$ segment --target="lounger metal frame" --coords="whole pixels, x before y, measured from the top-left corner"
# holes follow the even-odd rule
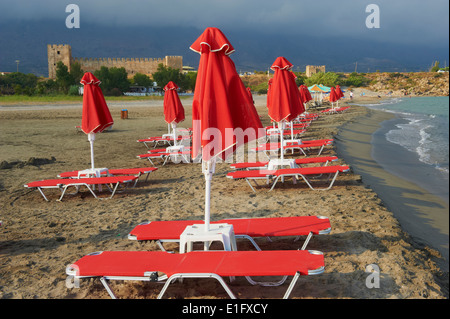
[[[66,269],[66,274],[78,279],[85,278],[93,278],[98,277],[111,298],[113,299],[117,299],[108,282],[112,280],[124,280],[157,282],[165,282],[163,287],[158,295],[157,299],[162,299],[170,284],[177,279],[194,278],[200,279],[209,278],[216,279],[221,285],[231,299],[237,299],[236,295],[235,295],[220,275],[213,273],[176,273],[169,277],[166,275],[158,276],[158,270],[150,271],[145,272],[143,277],[129,276],[77,276],[75,268],[68,266]],[[255,281],[248,276],[243,276],[248,280],[251,285],[272,286],[279,286],[283,284],[288,277],[289,276],[284,276],[279,282],[259,282]],[[297,271],[290,283],[282,299],[288,299],[294,288],[301,274]],[[324,272],[324,267],[322,266],[316,269],[308,271],[308,275],[316,275]],[[322,252],[314,250],[308,250],[312,254],[323,255]],[[88,255],[100,254],[102,252],[96,252]]]
[[[163,251],[167,251],[164,246],[164,243],[180,243],[180,238],[174,239],[160,239],[155,240],[155,241],[159,248]],[[249,240],[256,250],[261,251],[261,249],[254,239],[254,238],[248,235],[244,234],[235,234],[235,239],[245,239]],[[311,239],[314,234],[311,230],[307,236],[300,250],[305,250]],[[332,231],[330,226],[329,228],[318,231],[317,235],[323,235],[328,234]],[[133,240],[138,240],[136,236],[128,233],[128,239]],[[138,226],[146,225],[151,223],[151,221],[147,221],[139,224]],[[328,219],[328,217],[322,216],[315,216],[319,219]],[[294,242],[299,240],[303,235],[298,235],[294,240]],[[267,240],[272,241],[270,236],[266,236]]]
[[[48,188],[53,188],[51,189],[59,188],[62,193],[60,197],[57,201],[61,201],[69,187],[76,187],[76,192],[70,194],[74,195],[78,193],[81,186],[85,186],[96,199],[102,200],[103,198],[98,197],[92,189],[91,185],[105,185],[111,193],[110,197],[105,199],[111,199],[115,194],[120,184],[126,184],[125,189],[131,181],[133,181],[138,178],[135,176],[130,176],[130,180],[120,181],[116,182],[115,185],[110,187],[109,183],[104,183],[90,184],[82,180],[86,179],[69,179],[74,182],[67,184],[63,183],[57,184],[54,186],[36,186],[36,187],[46,201],[49,201],[41,189]],[[27,185],[24,186],[28,187]]]
[[[322,188],[317,188],[313,187],[311,183],[309,178],[305,175],[299,173],[285,174],[281,174],[277,176],[273,174],[267,174],[266,176],[254,177],[246,177],[244,178],[253,191],[256,192],[255,188],[252,186],[250,181],[253,181],[257,187],[260,186],[256,181],[262,179],[266,180],[266,184],[270,184],[271,179],[272,181],[272,185],[269,191],[272,191],[280,178],[289,177],[293,177],[293,183],[295,184],[300,175],[307,184],[312,190],[327,190],[331,189],[339,173],[339,170],[337,170],[334,175],[328,187]],[[327,183],[331,177],[333,173],[329,173],[327,180]],[[341,171],[346,173],[349,169]],[[232,178],[231,176],[227,178]]]

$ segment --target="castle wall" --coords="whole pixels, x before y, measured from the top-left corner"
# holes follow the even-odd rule
[[[164,58],[79,58],[71,56],[71,47],[68,45],[48,45],[48,54],[49,78],[56,79],[56,62],[61,61],[70,68],[70,65],[76,62],[80,64],[81,68],[84,72],[94,72],[98,70],[103,66],[110,68],[115,67],[119,68],[124,67],[129,77],[133,77],[137,72],[151,76],[155,71],[156,73],[159,64],[176,69],[182,70],[183,65],[182,60],[182,56],[167,56]]]

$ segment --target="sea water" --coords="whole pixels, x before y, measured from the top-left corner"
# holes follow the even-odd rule
[[[366,104],[367,107],[395,114],[396,120],[390,121],[384,131],[386,140],[399,146],[406,150],[421,163],[426,164],[421,166],[421,170],[427,170],[427,172],[421,172],[420,176],[430,176],[427,178],[415,181],[422,187],[429,190],[433,193],[438,189],[441,196],[448,202],[449,162],[449,97],[403,97],[384,100],[377,104]],[[414,181],[415,172],[411,171],[408,179]]]

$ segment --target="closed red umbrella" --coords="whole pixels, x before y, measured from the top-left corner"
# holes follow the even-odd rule
[[[272,86],[273,78],[270,78],[268,82],[267,98],[267,108],[269,108],[270,102],[270,98]]]
[[[308,88],[304,85],[301,85],[301,91],[303,92],[303,96],[304,96],[305,103],[310,101],[313,100],[313,99]]]
[[[174,139],[174,146],[176,143],[176,124],[179,123],[185,119],[185,114],[183,106],[179,97],[177,91],[179,87],[172,81],[169,81],[163,89],[165,91],[164,98],[164,104],[163,102],[164,110],[164,115],[166,123],[172,126],[172,131]]]
[[[336,85],[335,94],[336,92],[337,102],[337,106],[339,106],[339,101],[343,96],[344,98],[344,95],[339,85]]]
[[[274,122],[290,121],[296,118],[300,114],[304,112],[304,107],[300,101],[300,94],[297,88],[293,74],[290,70],[293,66],[285,57],[278,57],[270,68],[275,72],[273,79],[269,104],[269,116]]]
[[[305,87],[304,85],[300,85],[298,89],[301,97],[301,101],[304,107],[306,112],[306,104],[309,101],[307,93],[306,94],[307,88],[305,91]]]
[[[283,122],[293,121],[296,117],[305,111],[304,105],[301,101],[300,93],[295,82],[295,75],[290,71],[293,66],[285,57],[278,57],[270,68],[274,71],[274,75],[272,84],[268,109],[269,116],[273,121],[278,123],[280,131],[281,146],[283,143]],[[284,156],[283,151],[281,153],[281,159],[283,160]]]
[[[92,73],[86,72],[80,82],[80,83],[84,85],[83,98],[82,121],[81,128],[84,133],[88,134],[88,140],[90,141],[91,151],[91,168],[94,169],[94,158],[93,143],[95,139],[95,134],[101,132],[112,125],[114,123],[108,107],[105,100],[101,89],[98,85],[102,82],[96,78]]]
[[[185,119],[185,115],[184,108],[178,95],[177,91],[179,88],[173,81],[169,81],[163,89],[165,91],[164,98],[164,114],[166,123],[170,124],[173,123],[179,123]]]
[[[338,99],[336,94],[335,89],[334,87],[331,87],[329,98],[329,99],[331,103],[333,108],[333,103],[337,101]]]
[[[344,97],[344,95],[339,85],[336,85],[336,89],[335,90],[338,100],[343,97]]]
[[[207,28],[197,40],[190,47],[194,52],[201,53],[193,101],[193,131],[192,154],[194,159],[201,153],[204,166],[203,171],[205,175],[206,184],[205,197],[205,228],[209,231],[210,213],[210,191],[212,175],[214,171],[215,158],[219,156],[223,159],[239,146],[258,137],[264,131],[259,117],[251,99],[244,85],[237,72],[234,64],[229,55],[235,50],[223,33],[218,28]],[[245,132],[244,136],[237,137],[232,131],[238,128]]]
[[[251,99],[254,105],[254,103],[253,96],[251,90],[251,88],[249,87],[247,87],[247,91],[249,95],[249,96]]]
[[[193,141],[192,150],[194,159],[202,150],[202,160],[207,161],[216,156],[224,157],[232,152],[223,152],[231,148],[234,149],[241,144],[255,138],[256,129],[262,127],[258,114],[246,89],[236,70],[234,63],[229,56],[235,50],[223,33],[218,28],[207,28],[203,33],[190,47],[194,51],[201,54],[197,76],[193,102]],[[235,137],[226,139],[225,129],[241,128],[244,132],[248,128],[254,128],[255,132],[250,136],[246,136],[244,141],[238,141]],[[221,136],[217,139],[213,134],[206,136],[205,129],[211,133],[220,132]]]

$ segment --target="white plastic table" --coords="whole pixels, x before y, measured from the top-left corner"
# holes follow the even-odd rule
[[[205,224],[195,224],[187,227],[180,236],[180,253],[188,252],[193,250],[193,242],[204,242],[204,249],[208,250],[211,242],[216,241],[222,242],[224,249],[228,251],[237,250],[237,248],[233,225],[229,224],[210,224],[210,227],[208,231],[205,230]]]

